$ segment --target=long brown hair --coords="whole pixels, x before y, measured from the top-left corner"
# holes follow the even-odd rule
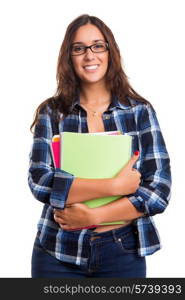
[[[128,97],[136,99],[141,102],[146,103],[150,103],[138,94],[131,86],[129,82],[128,78],[123,69],[121,61],[121,57],[119,48],[111,31],[107,25],[101,20],[94,16],[90,16],[85,14],[78,17],[69,24],[66,31],[59,53],[56,76],[57,84],[57,88],[55,93],[52,97],[47,99],[38,106],[35,113],[35,117],[30,129],[35,125],[38,119],[39,112],[46,106],[50,106],[55,114],[63,113],[64,116],[66,116],[70,113],[70,109],[73,103],[80,88],[80,81],[74,71],[70,53],[70,49],[73,39],[74,35],[80,26],[88,24],[92,24],[96,26],[101,32],[108,43],[109,47],[109,58],[108,67],[106,75],[106,83],[112,95],[116,95],[121,103],[128,104]]]

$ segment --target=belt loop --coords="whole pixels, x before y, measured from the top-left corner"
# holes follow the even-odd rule
[[[116,233],[114,228],[112,231],[113,238],[115,242],[117,242],[117,238]]]

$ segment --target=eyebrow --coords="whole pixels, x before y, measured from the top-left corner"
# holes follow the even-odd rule
[[[84,46],[84,42],[78,41],[73,43],[72,44],[72,45],[77,44],[83,44]],[[98,40],[94,40],[92,41],[93,43],[96,42],[94,43],[101,41],[105,42],[105,40],[99,39]]]

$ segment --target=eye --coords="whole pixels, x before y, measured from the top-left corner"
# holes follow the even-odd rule
[[[92,46],[93,52],[98,52],[96,53],[101,52],[105,52],[107,49],[106,44],[102,43],[97,43],[93,45]]]
[[[105,47],[105,45],[103,44],[95,44],[93,47],[96,49],[104,49]]]
[[[72,52],[77,53],[85,51],[84,50],[84,46],[73,46],[72,48]]]

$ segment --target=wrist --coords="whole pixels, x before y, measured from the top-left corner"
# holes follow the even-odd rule
[[[123,194],[120,192],[120,179],[116,177],[112,179],[112,196],[119,196]]]

